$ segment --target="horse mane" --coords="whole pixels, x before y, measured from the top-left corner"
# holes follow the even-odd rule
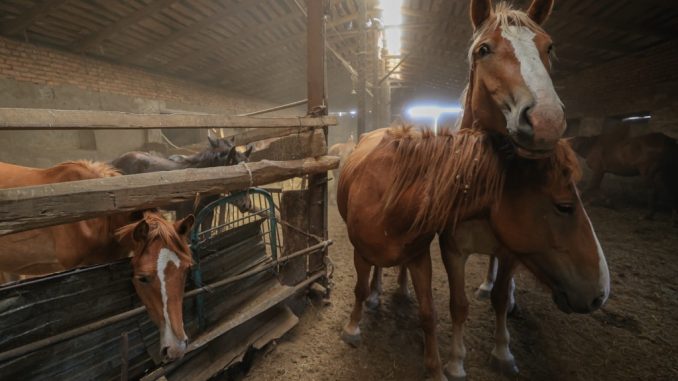
[[[467,129],[454,133],[444,129],[436,135],[429,130],[421,132],[415,130],[410,126],[389,129],[374,151],[383,150],[393,154],[393,179],[383,197],[383,216],[394,215],[401,206],[405,194],[415,189],[421,194],[416,216],[410,229],[411,232],[432,231],[440,231],[451,225],[455,225],[460,216],[476,213],[499,198],[504,182],[503,167],[493,147],[488,134],[472,129]]]
[[[120,171],[108,163],[88,160],[79,160],[75,161],[64,162],[57,165],[58,166],[79,166],[83,168],[91,173],[93,178],[98,178],[118,176],[121,175]]]
[[[145,221],[149,227],[147,242],[151,242],[157,239],[161,240],[165,244],[167,248],[177,254],[183,264],[190,266],[193,262],[190,249],[188,245],[177,233],[172,224],[161,216],[158,211],[153,210],[143,211],[143,219],[128,225],[122,227],[116,230],[115,234],[118,239],[131,235],[141,221]]]

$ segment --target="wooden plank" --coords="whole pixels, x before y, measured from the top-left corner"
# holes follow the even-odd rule
[[[90,49],[106,39],[123,30],[156,13],[178,1],[179,0],[156,0],[149,5],[142,9],[134,12],[121,18],[117,21],[104,29],[94,34],[75,42],[71,45],[71,49],[77,52],[83,52]]]
[[[312,132],[308,132],[279,138],[270,139],[267,141],[263,141],[255,145],[255,149],[250,156],[250,160],[255,162],[261,160],[296,160],[308,157],[317,157],[325,155],[327,152],[326,140],[322,130],[319,129]]]
[[[125,211],[130,211],[192,200],[197,192],[205,194],[223,193],[279,181],[293,177],[325,172],[338,167],[338,158],[325,156],[315,159],[308,159],[282,162],[266,161],[234,166],[160,172],[125,176],[120,176],[39,186],[8,189],[0,191],[0,235],[8,234],[31,229],[70,222]]]
[[[309,227],[308,212],[310,196],[308,190],[292,190],[282,192],[280,209],[281,219],[287,223],[305,232],[309,232]],[[281,269],[281,283],[285,285],[293,285],[303,280],[307,273],[307,258],[303,257],[299,257],[289,261]],[[311,244],[310,238],[304,234],[283,223],[282,230],[284,244],[283,257],[300,250],[309,247]]]
[[[19,17],[18,18],[6,23],[3,20],[3,24],[0,28],[2,34],[7,35],[12,35],[27,29],[37,20],[70,0],[46,0],[39,3]]]
[[[0,131],[7,130],[68,130],[129,129],[184,128],[269,128],[292,127],[318,127],[337,124],[337,119],[331,116],[313,117],[254,117],[213,114],[139,114],[122,112],[104,111],[62,110],[21,108],[0,108]]]

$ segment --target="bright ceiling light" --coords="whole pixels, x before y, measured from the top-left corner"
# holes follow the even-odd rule
[[[438,126],[438,121],[440,117],[444,114],[457,114],[463,111],[460,107],[454,106],[447,106],[425,105],[420,106],[416,106],[410,107],[407,111],[408,116],[413,119],[420,119],[424,118],[433,120],[433,128],[435,133],[437,134]]]

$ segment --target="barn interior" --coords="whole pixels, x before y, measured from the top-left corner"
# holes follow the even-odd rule
[[[114,111],[147,114],[209,114],[242,115],[269,109],[265,116],[304,116],[307,111],[307,1],[301,0],[1,0],[0,5],[0,108]],[[337,118],[339,124],[328,129],[328,146],[395,122],[453,127],[459,114],[460,98],[469,78],[468,50],[472,31],[468,0],[325,0],[325,85],[329,115]],[[602,225],[602,245],[621,252],[618,266],[609,258],[623,303],[591,320],[571,323],[560,317],[554,323],[572,358],[557,360],[557,344],[545,344],[537,337],[516,345],[526,369],[530,355],[544,362],[558,362],[521,375],[526,379],[607,379],[674,379],[678,371],[672,361],[678,349],[668,338],[678,333],[676,315],[678,287],[670,271],[676,270],[677,231],[670,226],[670,200],[662,195],[662,210],[654,221],[637,222],[646,205],[649,186],[642,177],[607,176],[603,186],[606,195],[592,200],[592,220]],[[557,56],[551,72],[555,88],[565,106],[568,126],[566,136],[606,136],[618,140],[657,132],[678,140],[678,2],[667,0],[559,0],[545,28],[555,42]],[[129,151],[179,152],[181,147],[204,143],[209,129],[106,130],[100,129],[23,131],[0,129],[0,161],[41,168],[74,159],[109,160]],[[368,353],[385,350],[373,345],[351,354],[347,347],[336,351],[328,344],[308,348],[301,336],[313,333],[339,347],[337,319],[315,310],[300,322],[307,332],[298,331],[273,354],[256,354],[252,373],[221,374],[222,379],[305,379],[302,371],[314,373],[313,379],[411,379],[422,372],[417,363],[404,370],[393,364],[408,358],[378,353],[380,364],[392,362],[387,373],[338,370],[331,365],[344,355],[367,368]],[[341,286],[332,314],[348,315],[352,273],[348,240],[335,206],[330,206],[330,234],[344,241],[335,254]],[[614,332],[593,344],[619,349],[619,356],[593,356],[584,336],[566,337],[562,330],[579,328],[594,323],[588,334],[598,329]],[[518,319],[517,336],[524,334],[548,314],[539,311],[544,300],[525,302],[526,310]],[[413,348],[411,356],[420,356],[419,336],[407,339],[395,334],[381,344]],[[410,312],[402,325],[389,323],[388,329],[417,333],[416,312]],[[491,315],[486,305],[473,316],[485,337],[490,337],[490,324],[478,316]],[[518,281],[533,288],[518,294],[518,298],[535,298],[539,286],[525,274]],[[644,312],[630,311],[634,298],[645,298]],[[472,367],[482,368],[486,360],[478,353],[471,353]],[[633,268],[648,251],[656,252],[640,270]],[[337,358],[322,358],[314,368],[312,358],[328,351]],[[493,373],[476,370],[477,379],[493,379]],[[531,0],[514,0],[514,7],[526,9]],[[584,160],[584,187],[592,174]],[[441,331],[449,330],[449,315],[443,320]],[[473,274],[481,277],[481,265],[475,262]],[[438,310],[446,316],[447,307],[441,300]],[[225,128],[221,136],[234,134],[237,130]],[[313,318],[326,321],[325,325],[314,326]],[[584,362],[583,369],[572,369],[578,360]],[[625,363],[623,354],[639,357]],[[389,302],[384,316],[398,304]],[[294,363],[286,356],[298,350]],[[490,347],[477,339],[475,347]],[[320,326],[333,331],[319,334]],[[423,116],[412,111],[419,106]]]

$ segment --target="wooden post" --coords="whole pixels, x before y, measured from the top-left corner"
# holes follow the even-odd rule
[[[325,94],[325,75],[326,71],[325,62],[325,19],[324,14],[328,0],[307,0],[307,77],[308,109],[309,113],[327,115],[328,111],[328,106]],[[327,207],[328,203],[327,192],[327,172],[309,176],[309,210],[308,217],[310,233],[322,237],[326,240],[328,236],[327,229]],[[324,259],[327,254],[327,249],[320,253],[309,258],[308,272],[312,273],[325,267]],[[325,132],[325,139],[327,139],[327,127],[323,127]],[[325,280],[325,284],[329,283]]]
[[[383,66],[381,62],[379,44],[380,32],[380,28],[373,24],[370,36],[370,45],[369,50],[371,54],[372,77],[371,81],[373,85],[373,94],[371,114],[371,122],[370,130],[374,130],[385,126],[381,123],[380,113],[382,98],[382,88],[379,84],[379,81],[382,75],[381,69]]]
[[[366,27],[367,19],[367,0],[358,1],[359,6],[357,19],[359,35],[358,36],[358,49],[357,56],[358,62],[357,69],[358,75],[356,87],[357,97],[357,132],[356,139],[359,139],[361,135],[366,132],[367,110],[366,74],[367,68],[367,31]]]

